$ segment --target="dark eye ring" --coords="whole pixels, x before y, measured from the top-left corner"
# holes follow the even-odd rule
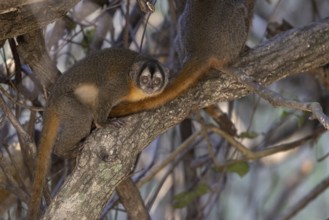
[[[156,77],[153,81],[154,85],[160,85],[162,81],[161,79],[157,77],[157,79]]]
[[[140,81],[141,79],[141,83],[146,84],[149,82],[149,77],[145,76],[141,76]]]

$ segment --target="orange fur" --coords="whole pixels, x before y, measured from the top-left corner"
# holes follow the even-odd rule
[[[54,145],[58,127],[59,127],[59,119],[55,112],[48,112],[48,117],[46,117],[44,124],[44,128],[42,137],[38,148],[37,159],[36,158],[37,163],[35,169],[37,174],[34,178],[32,189],[32,195],[31,200],[29,206],[30,207],[29,212],[28,220],[35,220],[39,219],[40,211],[40,205],[42,201],[43,187],[39,186],[44,186],[46,182],[46,178],[51,160],[50,155],[51,157],[52,147],[49,148],[48,146],[52,146]],[[33,210],[37,208],[39,210]]]
[[[142,100],[138,102],[128,102],[122,103],[116,106],[112,109],[110,113],[110,117],[120,117],[142,111],[156,108],[172,100],[181,94],[196,83],[198,80],[212,68],[219,69],[227,64],[219,60],[216,57],[212,56],[205,59],[192,59],[188,61],[178,75],[166,88],[163,92],[158,95]]]
[[[130,84],[130,88],[129,93],[128,95],[123,97],[120,101],[124,101],[133,102],[139,101],[145,99],[147,96],[147,94],[141,89],[137,87],[133,81],[131,81]]]

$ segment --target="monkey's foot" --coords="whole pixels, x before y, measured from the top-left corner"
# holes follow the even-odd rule
[[[125,123],[123,119],[119,118],[111,118],[110,120],[109,118],[109,123],[115,125],[113,126],[120,128],[118,127],[122,127]]]

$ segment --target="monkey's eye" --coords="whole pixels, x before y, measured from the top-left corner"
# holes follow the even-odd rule
[[[159,86],[161,84],[162,80],[161,78],[157,77],[153,79],[153,83],[155,86]]]
[[[149,77],[144,75],[143,74],[140,78],[141,83],[144,84],[148,84],[149,80]]]

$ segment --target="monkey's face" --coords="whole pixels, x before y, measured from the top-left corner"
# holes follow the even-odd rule
[[[149,96],[153,96],[158,94],[162,92],[166,86],[168,82],[168,71],[155,61],[151,61],[144,63],[144,64],[140,70],[136,80],[138,87],[142,90]]]

